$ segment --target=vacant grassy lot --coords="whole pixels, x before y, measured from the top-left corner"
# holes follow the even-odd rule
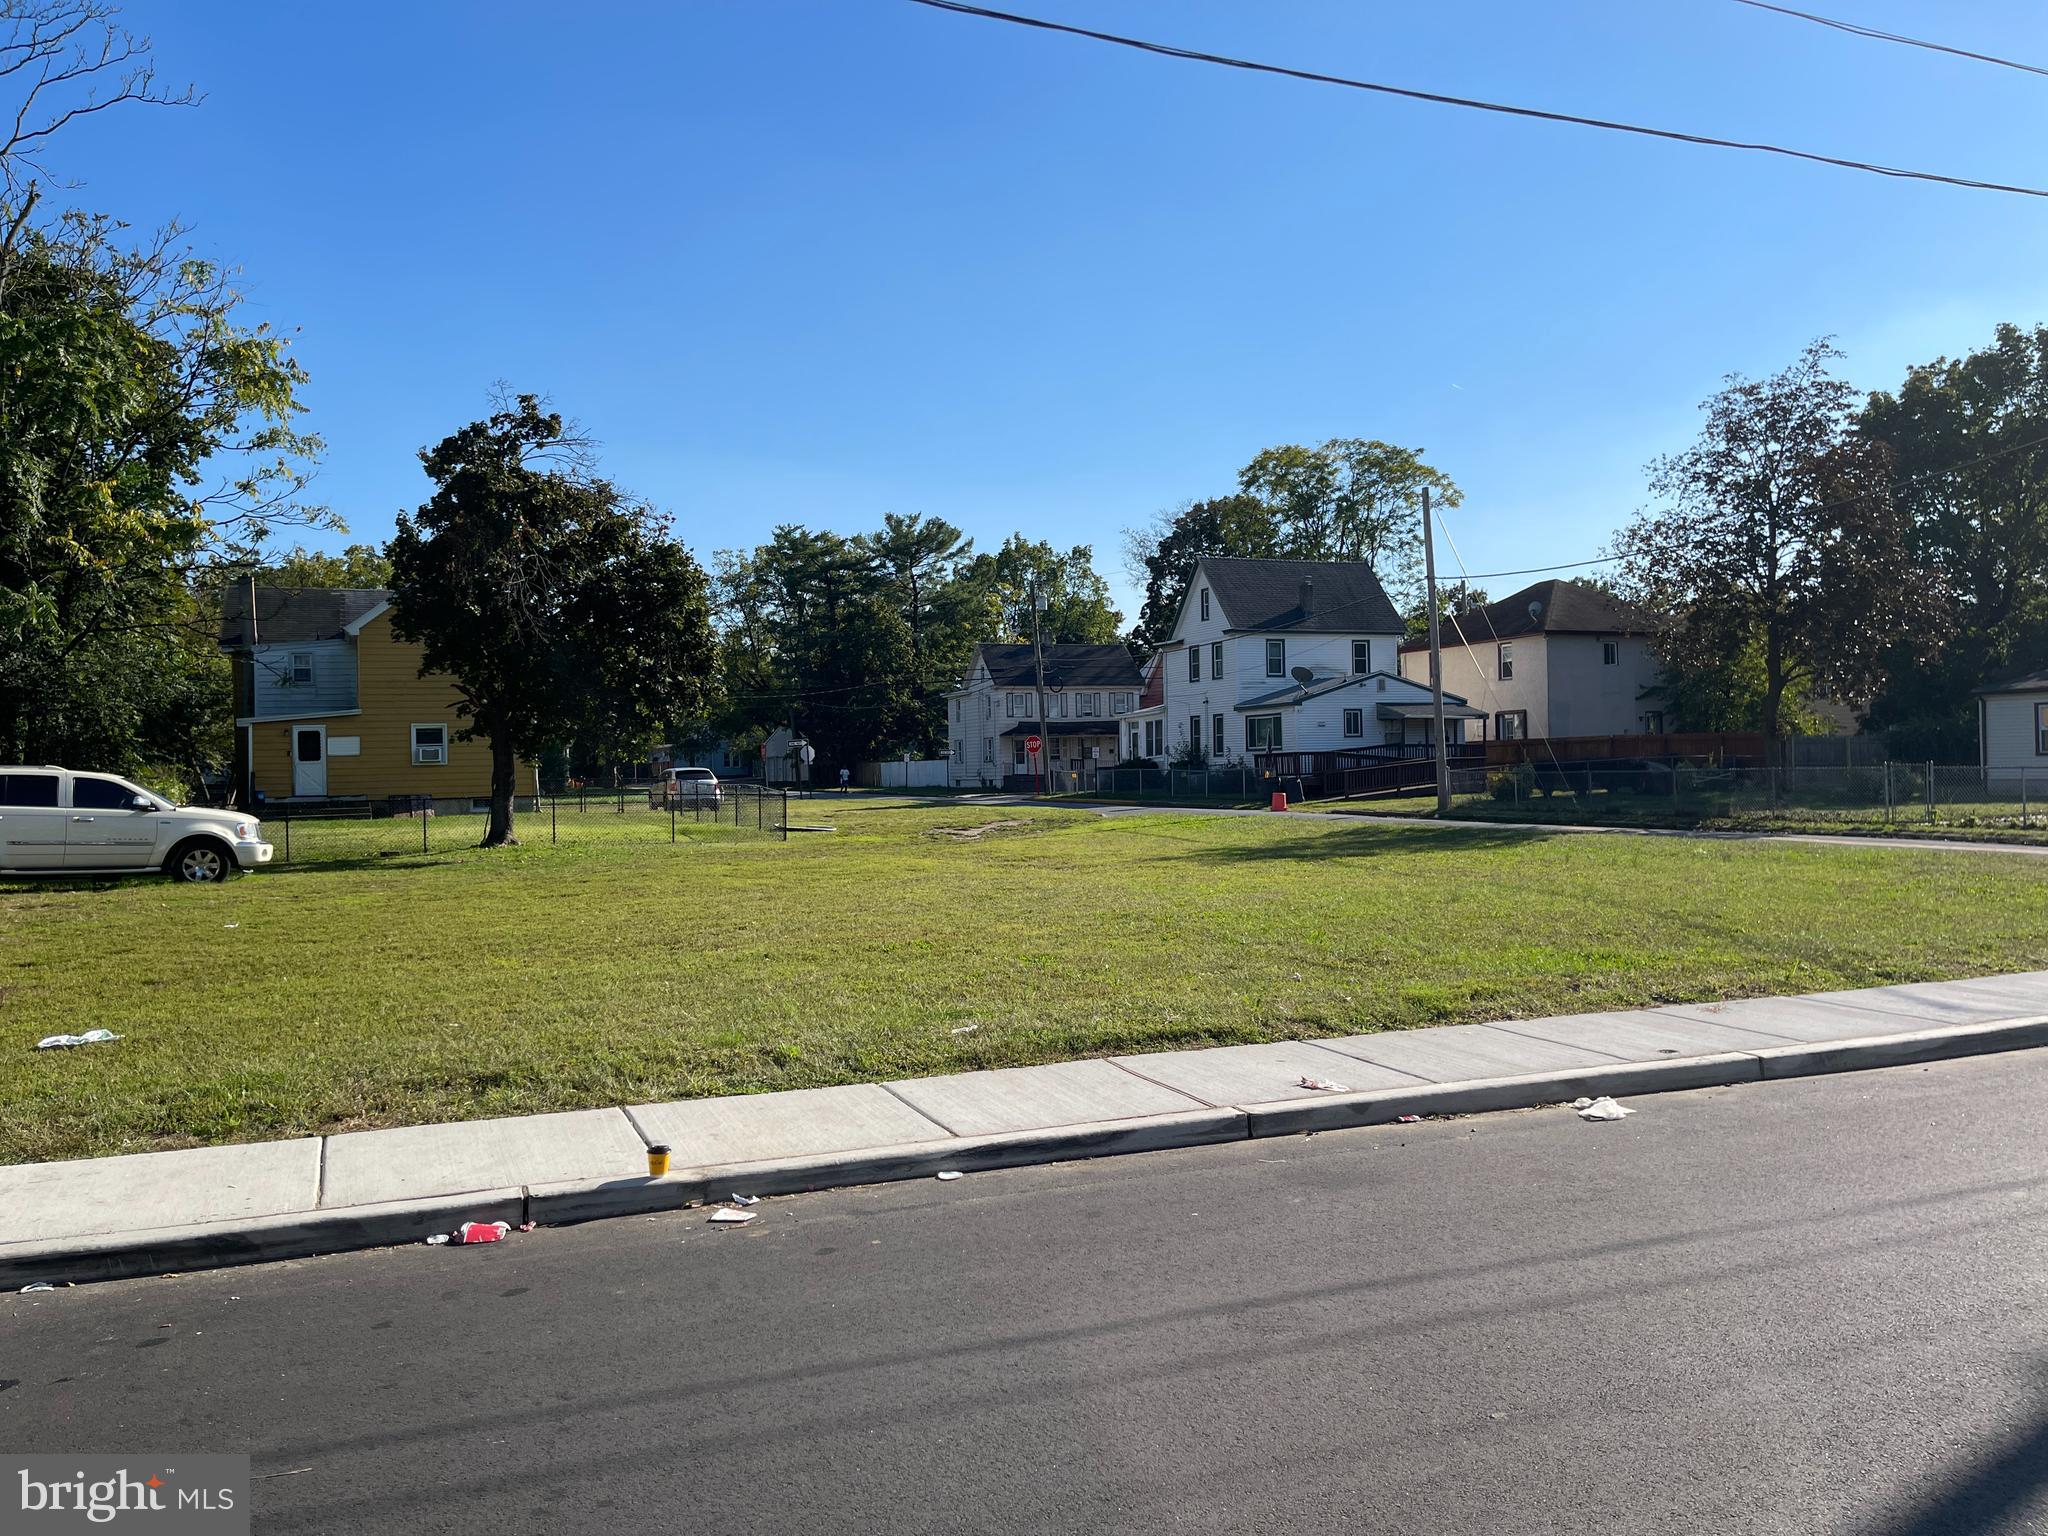
[[[1942,804],[1932,820],[1918,803],[1903,805],[1888,819],[1881,805],[1788,804],[1772,810],[1760,802],[1735,807],[1704,797],[1684,803],[1676,814],[1666,796],[1599,789],[1589,793],[1536,796],[1510,802],[1485,793],[1453,795],[1451,817],[1458,820],[1781,833],[1791,832],[2048,845],[2048,808],[2039,803],[1995,800]],[[1305,803],[1302,808],[1366,816],[1436,816],[1434,792],[1416,794]]]
[[[129,883],[0,886],[0,1161],[54,1158],[368,1126],[913,1075],[1086,1055],[1952,976],[2048,966],[2048,866],[2028,858],[1321,822],[1161,815],[1102,820],[1083,811],[974,806],[908,808],[824,799],[791,816],[840,829],[778,841],[695,828],[675,846],[626,835],[483,854],[471,849],[274,870],[215,889]],[[104,1025],[126,1037],[116,1045],[35,1053],[40,1035]]]

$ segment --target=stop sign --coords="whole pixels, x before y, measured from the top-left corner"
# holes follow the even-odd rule
[[[1036,734],[1026,736],[1024,745],[1028,754],[1036,755],[1040,752],[1042,745],[1041,738]]]

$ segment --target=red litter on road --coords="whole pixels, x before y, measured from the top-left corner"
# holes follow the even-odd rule
[[[456,1241],[461,1244],[487,1243],[501,1241],[510,1230],[509,1224],[502,1221],[485,1223],[472,1221],[465,1223],[456,1230]]]

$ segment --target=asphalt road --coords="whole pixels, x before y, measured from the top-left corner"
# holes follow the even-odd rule
[[[1589,1125],[1558,1108],[764,1201],[750,1229],[712,1229],[701,1211],[523,1234],[495,1248],[419,1248],[0,1299],[0,1446],[19,1451],[254,1452],[258,1532],[981,1532],[1781,1532],[1903,1536],[2048,1529],[2048,1050],[1919,1068],[1644,1098],[1628,1122]]]

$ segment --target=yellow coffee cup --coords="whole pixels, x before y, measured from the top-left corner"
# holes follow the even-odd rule
[[[649,1146],[647,1153],[649,1176],[654,1177],[662,1177],[669,1173],[671,1148],[664,1144],[654,1144]]]

